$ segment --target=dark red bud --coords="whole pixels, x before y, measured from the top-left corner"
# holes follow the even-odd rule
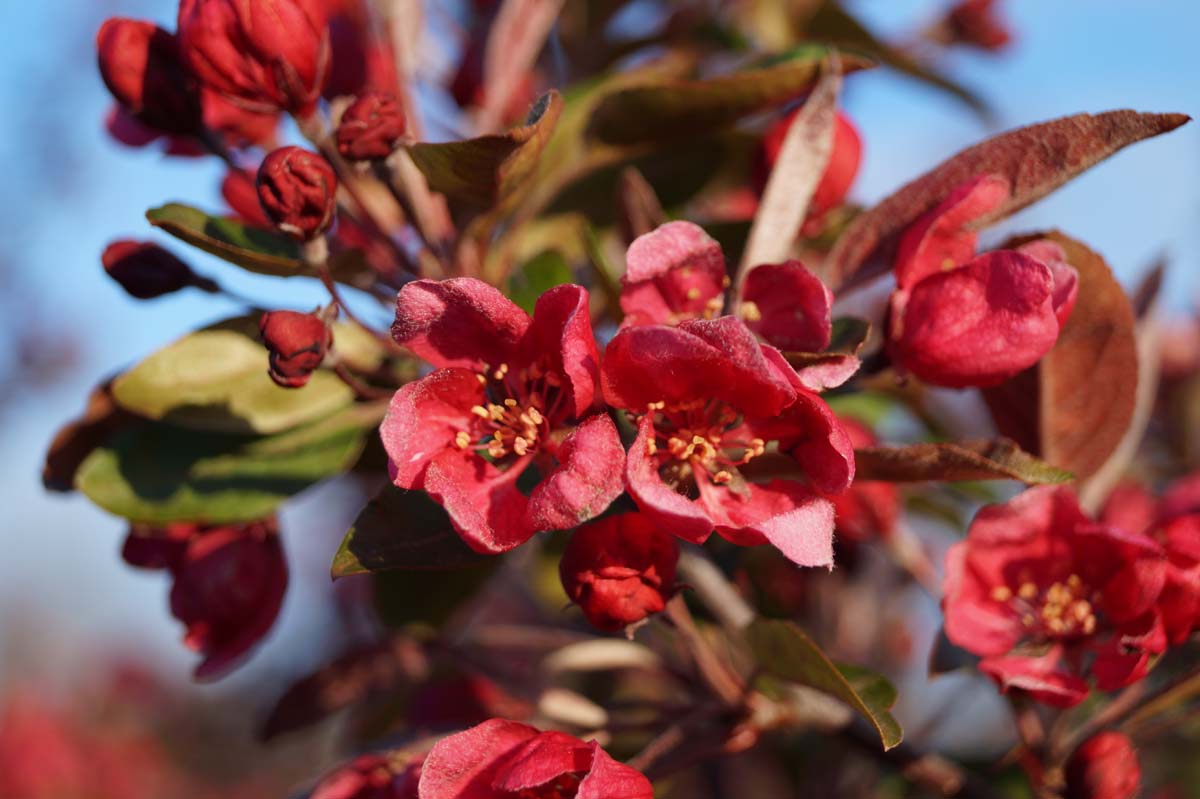
[[[264,211],[279,230],[301,241],[311,240],[330,226],[334,216],[337,181],[335,173],[327,161],[319,155],[295,146],[288,146],[271,151],[259,168],[256,182],[258,197]]]
[[[1064,794],[1065,799],[1130,799],[1137,794],[1140,785],[1141,771],[1136,752],[1128,737],[1118,732],[1106,731],[1093,736],[1081,745],[1072,755],[1066,767],[1066,788]]]
[[[269,353],[269,375],[280,387],[295,388],[305,385],[313,372],[320,366],[332,341],[332,334],[323,320],[314,315],[290,311],[266,312],[260,320],[260,332]]]
[[[336,133],[337,148],[341,155],[352,160],[369,160],[386,158],[395,148],[397,143],[406,131],[406,120],[403,110],[394,97],[379,93],[363,95],[345,110]]]
[[[560,562],[560,576],[564,589],[571,600],[580,606],[590,623],[598,629],[614,632],[663,610],[674,589],[678,549],[674,538],[659,529],[641,514],[631,513],[603,518],[579,528],[571,538]]]
[[[110,244],[102,255],[102,262],[107,274],[132,296],[139,299],[151,299],[174,292],[197,283],[197,278],[188,266],[169,252],[154,243],[122,240]]]
[[[198,88],[181,61],[176,36],[150,22],[121,18],[110,18],[104,22],[97,34],[97,50],[100,73],[107,87],[120,105],[141,123],[158,131],[175,134],[195,134],[200,128],[202,113]]]
[[[311,113],[328,77],[330,49],[326,12],[320,0],[182,0],[179,7],[178,26],[182,57],[194,74],[208,87],[257,110],[284,110],[302,117]]]
[[[951,42],[991,51],[1001,50],[1009,44],[1012,35],[995,9],[995,0],[962,0],[949,11],[946,17],[946,25],[949,31]]]

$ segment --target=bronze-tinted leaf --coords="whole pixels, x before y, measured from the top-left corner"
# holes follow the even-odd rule
[[[299,245],[293,240],[280,234],[246,225],[236,220],[210,216],[201,210],[178,203],[171,203],[146,212],[146,217],[151,224],[184,241],[222,259],[256,273],[284,277],[309,274],[300,260]]]
[[[316,723],[337,712],[376,695],[390,691],[420,676],[424,669],[424,655],[413,641],[401,636],[380,644],[351,651],[293,684],[276,703],[260,732],[260,738],[265,741]]]
[[[831,52],[830,48],[818,45],[806,45],[766,66],[742,70],[732,74],[704,79],[661,79],[623,88],[604,97],[592,113],[588,127],[589,137],[610,144],[628,145],[658,141],[685,140],[731,125],[747,115],[781,105],[808,92],[818,80],[822,64]],[[873,66],[873,62],[858,54],[842,53],[841,58],[843,71],[848,73]]]
[[[563,99],[555,90],[541,96],[534,104],[525,125],[511,129],[503,134],[492,134],[466,140],[439,143],[419,142],[407,148],[411,157],[428,181],[430,188],[475,207],[487,208],[512,195],[536,170],[543,150],[553,131],[563,110]]]
[[[1079,272],[1079,289],[1074,309],[1054,348],[1031,370],[998,387],[984,392],[997,427],[1006,435],[1037,442],[1032,451],[1051,464],[1071,471],[1082,481],[1096,472],[1116,449],[1134,417],[1138,379],[1138,363],[1134,313],[1130,301],[1102,257],[1079,242],[1057,232],[1020,237],[1004,246],[1014,246],[1038,238],[1049,238],[1063,247],[1069,263]]]
[[[842,233],[826,261],[824,274],[835,290],[859,284],[888,270],[899,236],[914,221],[942,201],[950,191],[967,180],[983,174],[998,174],[1010,181],[1012,197],[987,218],[977,223],[981,226],[998,221],[1027,206],[1129,144],[1176,129],[1190,119],[1182,113],[1157,114],[1120,110],[1093,115],[1080,114],[1010,131],[966,149],[905,186],[856,218]]]
[[[421,491],[409,491],[388,485],[362,510],[335,554],[330,573],[335,578],[370,572],[395,569],[418,570],[439,570],[460,568],[481,563],[489,559],[470,549],[453,528],[444,509]]]
[[[868,447],[856,450],[856,479],[896,482],[988,480],[995,479],[1013,479],[1029,484],[1062,483],[1072,479],[1070,473],[1041,461],[1022,450],[1011,440],[999,439],[994,441],[973,441],[953,443],[924,443],[901,446]]]
[[[806,35],[812,39],[858,50],[878,59],[887,66],[952,95],[985,118],[990,116],[988,105],[979,95],[940,72],[916,59],[903,50],[894,47],[880,39],[860,22],[848,13],[834,0],[817,1],[820,7],[805,14],[808,18],[803,21]],[[809,0],[805,5],[812,5],[813,0]]]
[[[746,628],[746,635],[757,664],[766,672],[780,678],[812,687],[829,694],[844,702],[869,722],[878,733],[884,750],[891,749],[901,742],[903,735],[900,725],[889,712],[896,699],[896,691],[886,679],[861,668],[835,665],[801,629],[789,621],[757,619]]]

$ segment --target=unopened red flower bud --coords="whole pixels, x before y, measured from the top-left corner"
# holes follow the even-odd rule
[[[261,110],[280,109],[303,117],[311,113],[327,79],[330,57],[330,45],[325,11],[320,0],[181,0],[178,17],[178,29],[183,58],[195,75],[207,86],[247,105]]]
[[[614,632],[663,610],[674,588],[678,550],[675,540],[641,514],[631,513],[603,518],[582,527],[572,536],[560,563],[560,576],[567,595],[580,607],[591,624],[601,630]]]
[[[182,63],[176,37],[167,31],[147,21],[111,17],[104,22],[97,34],[97,50],[99,69],[104,82],[118,103],[139,122],[158,131],[177,134],[192,134],[198,131],[202,116],[200,96],[198,88]]]
[[[129,294],[138,299],[150,299],[169,294],[196,283],[197,279],[189,266],[166,250],[153,243],[128,240],[120,240],[109,245],[102,255],[102,262],[107,274]]]
[[[336,175],[327,161],[319,155],[295,146],[288,146],[272,151],[261,164],[256,181],[258,197],[264,211],[279,230],[301,241],[311,240],[330,226],[333,221],[337,183]]]
[[[403,110],[394,97],[380,93],[370,93],[359,98],[344,111],[336,135],[337,148],[341,155],[352,160],[369,160],[386,158],[395,148],[406,129],[406,120]]]
[[[997,52],[1007,46],[1011,39],[1011,33],[995,8],[997,0],[961,0],[947,14],[945,19],[951,42]]]
[[[319,367],[332,343],[332,334],[324,321],[315,315],[289,311],[266,312],[260,320],[260,332],[269,353],[269,375],[280,387],[295,388],[305,385],[313,372]]]
[[[1138,793],[1141,776],[1141,771],[1136,752],[1129,738],[1120,732],[1106,731],[1091,737],[1076,750],[1067,763],[1065,799],[1130,799]]]

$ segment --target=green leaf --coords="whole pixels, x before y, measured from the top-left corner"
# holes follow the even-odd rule
[[[573,282],[573,274],[562,253],[556,250],[547,250],[534,257],[517,270],[510,279],[507,293],[510,299],[527,312],[532,314],[537,300],[544,292],[556,286]]]
[[[859,50],[900,72],[950,94],[986,119],[990,119],[991,111],[988,105],[979,95],[905,52],[892,46],[881,40],[833,0],[828,0],[806,21],[806,34],[813,39]]]
[[[840,699],[870,722],[879,733],[884,750],[892,749],[902,741],[903,733],[899,724],[889,711],[896,699],[896,690],[885,678],[857,667],[835,665],[801,629],[791,622],[778,620],[756,619],[745,631],[756,661],[768,673],[780,678],[815,688]]]
[[[155,353],[113,381],[112,394],[119,406],[145,417],[183,427],[220,432],[274,434],[331,414],[353,402],[353,391],[331,372],[317,370],[303,388],[291,389],[278,387],[267,375],[267,353],[262,344],[235,329],[206,329],[188,335]]]
[[[210,216],[201,210],[183,204],[172,203],[146,211],[146,217],[151,224],[184,241],[222,259],[256,273],[285,277],[309,274],[300,260],[300,246],[292,239],[273,232],[249,226],[237,220]]]
[[[319,422],[275,436],[261,437],[197,431],[154,422],[120,432],[83,461],[76,475],[76,487],[103,509],[137,523],[158,524],[179,521],[214,523],[231,523],[255,519],[270,514],[285,500],[320,481],[351,468],[363,447],[367,433],[382,417],[383,404],[355,406]]]
[[[926,443],[889,447],[872,447],[856,449],[856,479],[896,482],[988,480],[993,479],[1013,479],[1029,484],[1056,484],[1070,481],[1074,477],[1071,473],[1035,458],[1009,439],[1000,439],[949,443]]]
[[[446,571],[386,571],[374,575],[375,601],[380,619],[389,626],[397,628],[419,622],[439,629],[464,603],[478,596],[480,588],[495,572],[503,558],[493,557],[470,567]]]
[[[563,108],[563,101],[558,92],[552,91],[541,96],[532,108],[526,124],[501,134],[492,134],[466,140],[437,143],[419,142],[408,148],[413,161],[425,176],[431,189],[476,207],[488,208],[515,194],[536,170],[543,151],[557,123]]]
[[[471,550],[452,527],[446,511],[423,491],[409,491],[388,485],[365,506],[344,538],[333,560],[331,574],[333,578],[391,569],[420,570],[456,569],[484,562],[488,558]]]
[[[862,348],[870,335],[871,325],[869,321],[855,317],[840,317],[833,320],[830,345],[826,348],[828,352],[841,353],[856,355]]]
[[[809,91],[819,77],[823,61],[833,52],[832,48],[819,45],[805,45],[763,67],[742,70],[728,75],[698,80],[678,79],[660,79],[618,90],[603,97],[592,113],[588,128],[588,135],[605,143],[626,145],[649,142],[689,139],[733,124],[745,116],[783,104]],[[843,71],[847,73],[874,66],[869,59],[850,53],[841,53]]]

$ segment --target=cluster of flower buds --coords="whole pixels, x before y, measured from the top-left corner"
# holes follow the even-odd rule
[[[217,526],[176,523],[160,528],[133,526],[126,540],[122,556],[130,565],[150,569],[166,569],[173,578],[170,600],[171,612],[186,627],[185,644],[204,658],[195,671],[197,680],[217,679],[238,663],[267,634],[279,611],[289,578],[276,521],[271,518],[248,524]]]

